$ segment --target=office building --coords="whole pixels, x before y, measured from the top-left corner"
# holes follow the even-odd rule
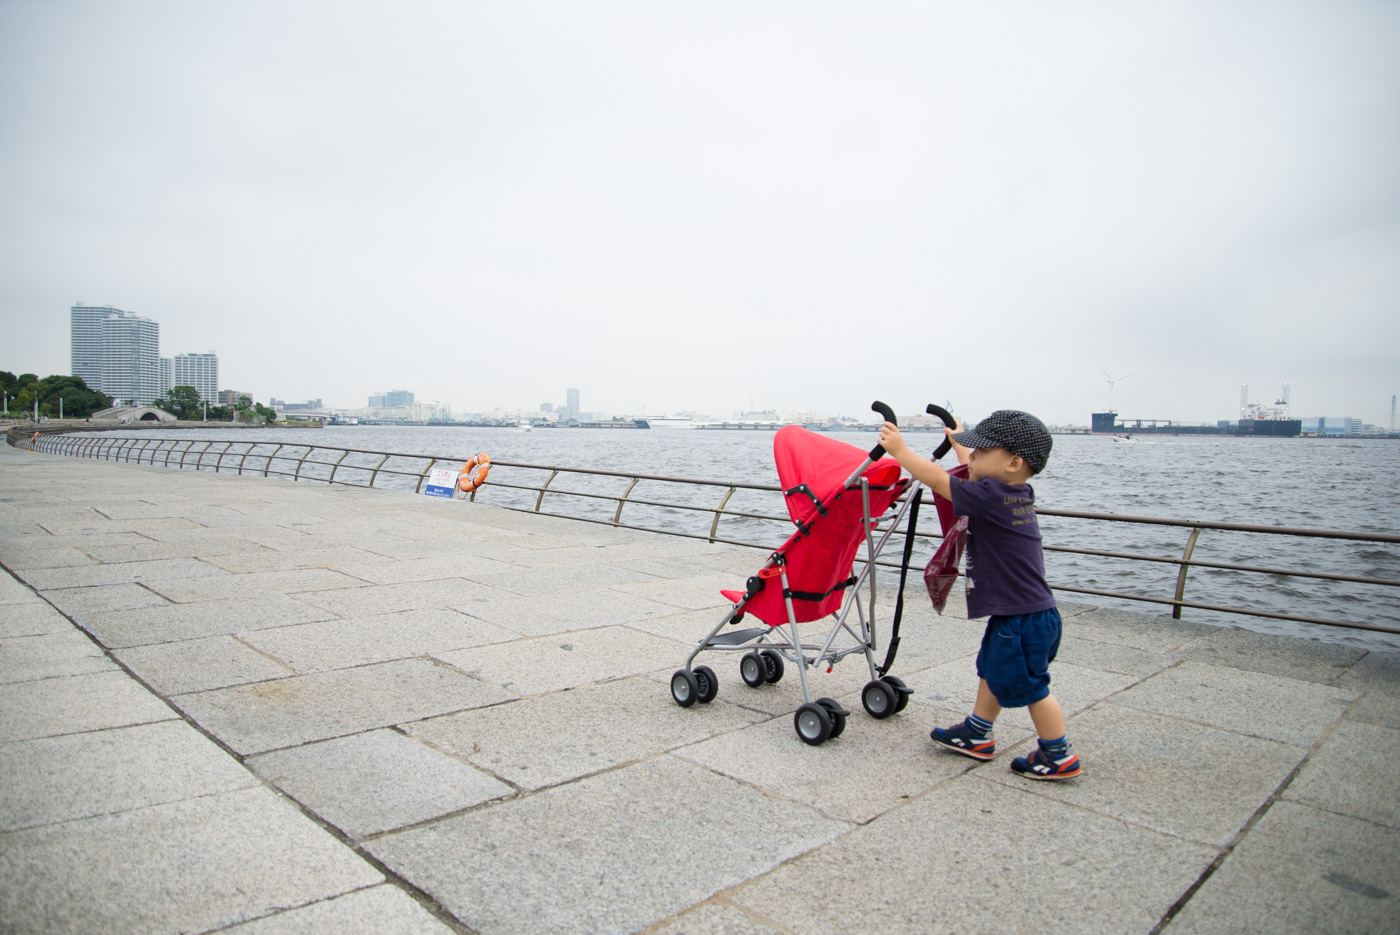
[[[566,389],[566,418],[579,418],[580,410],[580,393],[578,389],[574,388]]]
[[[219,405],[230,406],[236,406],[240,397],[248,397],[251,401],[252,397],[252,392],[234,390],[220,390],[217,396]]]
[[[415,399],[413,392],[398,390],[392,390],[385,394],[386,400],[386,407],[391,408],[402,406],[413,406]]]
[[[373,395],[368,397],[368,408],[388,408],[387,399],[387,395],[382,394],[378,395]]]
[[[216,352],[177,354],[172,359],[172,386],[190,386],[195,388],[201,400],[212,404],[216,403],[218,392],[218,359]]]
[[[101,323],[101,367],[100,390],[121,404],[144,405],[152,402],[161,395],[161,374],[159,354],[159,324],[153,320],[118,310],[111,310]],[[83,334],[83,342],[87,341],[91,335]]]

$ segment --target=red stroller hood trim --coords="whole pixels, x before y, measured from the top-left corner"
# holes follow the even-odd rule
[[[868,456],[865,450],[791,424],[778,431],[774,438],[774,457],[781,486],[786,491],[800,484],[806,484],[818,499],[824,501],[838,491],[849,476]],[[900,465],[891,458],[883,458],[867,468],[862,474],[872,485],[885,486],[895,483],[900,477]],[[810,498],[803,496],[786,497],[787,508],[792,519],[807,521],[815,510]]]

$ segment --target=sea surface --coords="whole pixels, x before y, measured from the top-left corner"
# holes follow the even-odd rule
[[[1400,532],[1400,442],[1381,440],[1144,437],[1135,444],[1116,443],[1110,437],[1059,435],[1047,469],[1032,482],[1039,508],[1393,534]],[[534,509],[538,488],[550,475],[549,468],[599,470],[776,486],[772,432],[680,430],[510,429],[363,426],[298,429],[143,432],[140,437],[259,439],[283,446],[271,470],[292,473],[307,444],[437,457],[454,470],[466,456],[486,451],[495,464],[478,501]],[[1189,601],[1375,624],[1400,630],[1400,588],[1227,570],[1192,568],[1183,597]],[[1194,551],[1194,560],[1400,580],[1400,545],[1263,534],[1204,530]],[[1041,516],[1045,545],[1179,559],[1191,532],[1185,528]],[[623,524],[706,535],[728,486],[683,485],[642,479],[632,489],[620,518]],[[1051,584],[1171,599],[1179,566],[1050,551],[1045,555]],[[542,512],[611,520],[632,479],[560,471],[540,504]],[[1367,646],[1400,646],[1400,636],[1185,608],[1184,619]],[[718,538],[778,546],[793,528],[785,520],[724,516],[718,524]],[[730,498],[725,509],[773,517],[785,516],[781,495],[774,492],[739,489]],[[399,487],[410,495],[418,479],[385,471],[420,472],[424,458],[394,457],[381,464],[375,487]],[[350,453],[336,466],[337,480],[365,484],[381,455]],[[1061,592],[1061,600],[1170,614],[1170,606]],[[312,452],[301,465],[302,475],[326,477],[339,453]],[[877,440],[873,433],[855,432],[828,435],[867,451]],[[938,540],[919,540],[913,574],[917,575]],[[916,450],[930,450],[940,438],[929,432],[906,436]],[[898,562],[903,535],[890,541],[880,558]],[[939,532],[934,512],[924,508],[919,531]],[[243,469],[261,471],[265,461],[250,456]],[[222,445],[213,445],[206,456],[205,469]],[[542,469],[507,466],[501,462],[541,465]],[[236,461],[226,455],[221,467],[227,471]],[[452,510],[456,501],[442,500],[441,509]]]

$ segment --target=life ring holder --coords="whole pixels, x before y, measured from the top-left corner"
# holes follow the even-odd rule
[[[479,453],[465,462],[459,473],[456,486],[456,493],[457,499],[466,499],[469,495],[474,502],[476,492],[486,484],[491,464],[489,457],[486,453]],[[471,474],[475,470],[475,475]]]

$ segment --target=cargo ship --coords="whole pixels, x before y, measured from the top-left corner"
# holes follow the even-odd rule
[[[1206,423],[1186,423],[1165,419],[1119,419],[1116,411],[1091,413],[1091,430],[1093,434],[1123,435],[1128,434],[1256,436],[1261,437],[1299,437],[1302,427],[1301,420],[1291,418],[1289,412],[1290,384],[1284,384],[1281,398],[1270,407],[1248,402],[1248,386],[1241,387],[1241,405],[1240,418],[1234,422],[1223,420],[1213,425]]]

